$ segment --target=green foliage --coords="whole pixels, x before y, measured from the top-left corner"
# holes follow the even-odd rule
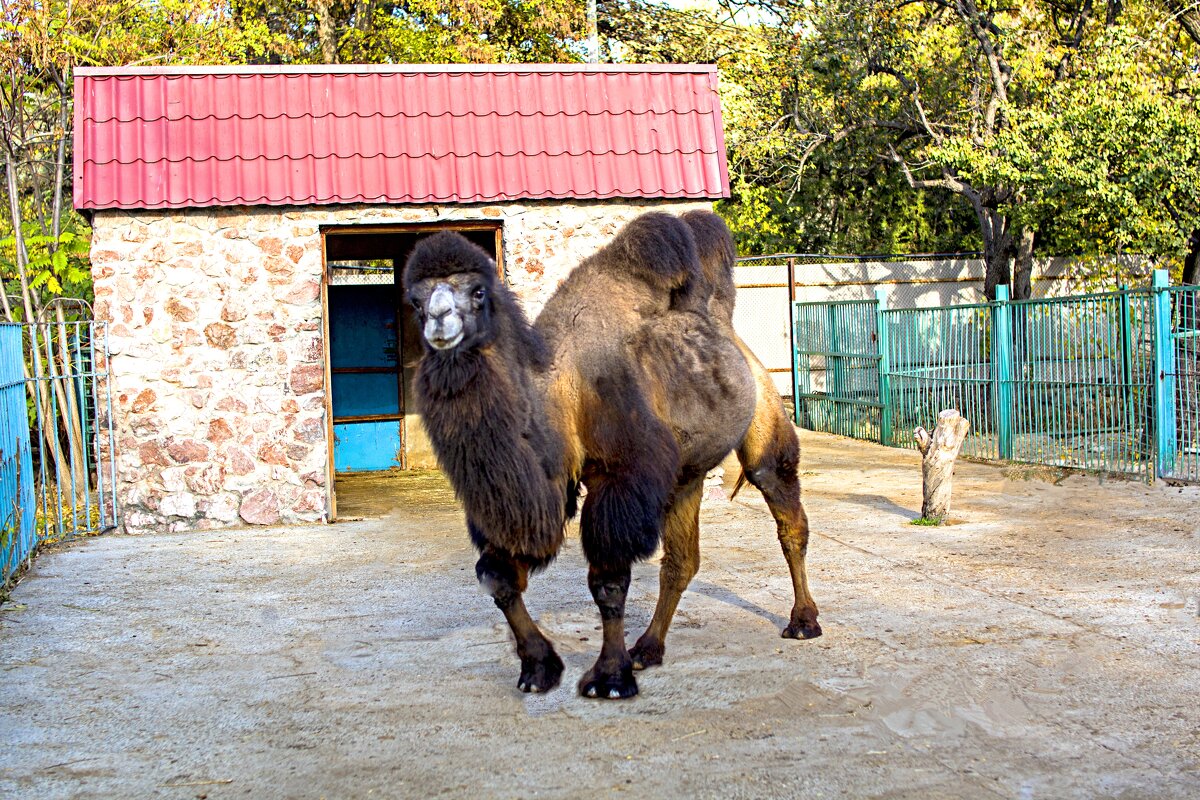
[[[243,60],[248,63],[503,63],[577,61],[576,37],[584,25],[582,4],[564,0],[409,0],[400,3],[381,0],[231,0],[228,6],[233,28],[249,34]]]
[[[977,0],[946,4],[933,0],[754,0],[687,9],[641,0],[600,0],[598,14],[603,59],[621,62],[712,62],[719,66],[733,196],[718,205],[735,230],[741,252],[913,252],[985,250],[991,258],[1010,258],[1017,229],[1035,231],[1039,256],[1144,253],[1179,263],[1187,252],[1188,235],[1200,229],[1200,52],[1188,26],[1200,22],[1193,10],[1149,0],[1101,5],[1043,0],[1012,6]],[[528,62],[575,61],[583,55],[584,3],[564,0],[12,0],[0,14],[0,117],[17,172],[19,223],[29,254],[29,284],[41,301],[60,292],[86,295],[86,225],[70,211],[70,71],[75,65]],[[0,270],[12,289],[17,277],[13,220],[0,223]],[[62,180],[55,172],[64,142]]]
[[[636,0],[611,0],[600,4],[600,27],[608,57],[627,62],[683,61],[716,62],[720,68],[723,119],[730,159],[732,197],[717,206],[732,226],[741,252],[926,252],[978,248],[977,223],[970,208],[941,192],[912,191],[892,166],[877,132],[863,125],[840,136],[866,108],[867,96],[851,90],[858,75],[868,77],[865,64],[846,48],[818,47],[820,25],[833,28],[833,16],[823,22],[818,8],[778,7],[774,16],[759,9],[751,23],[701,10],[685,11]]]
[[[1118,26],[1106,32],[1072,81],[1062,82],[1047,93],[1043,104],[1014,115],[1012,129],[1002,137],[1005,160],[982,166],[1026,187],[1021,204],[1014,204],[1014,213],[1040,227],[1053,250],[1091,255],[1119,252],[1147,253],[1179,262],[1186,252],[1188,234],[1200,226],[1200,122],[1193,48],[1181,42],[1159,54],[1163,59],[1147,59],[1147,40],[1133,28]]]
[[[874,251],[983,250],[1003,281],[1021,230],[1034,232],[1038,255],[1100,256],[1138,252],[1179,262],[1187,251],[1190,233],[1200,230],[1199,122],[1200,20],[1189,6],[1169,9],[1159,2],[1065,3],[1039,1],[1013,6],[967,0],[950,4],[929,0],[831,0],[815,3],[769,2],[726,3],[754,22],[740,26],[743,45],[720,60],[734,197],[722,206],[746,250]]]
[[[25,302],[12,302],[15,314],[26,303],[35,309],[56,295],[90,298],[86,222],[70,210],[70,121],[72,116],[71,71],[75,66],[158,65],[448,62],[536,62],[577,60],[583,17],[581,4],[567,0],[257,0],[9,0],[0,11],[0,123],[6,168],[13,171],[17,194],[0,223],[0,279],[7,294],[25,293]]]

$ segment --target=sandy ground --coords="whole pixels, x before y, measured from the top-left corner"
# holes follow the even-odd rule
[[[568,665],[563,687],[543,696],[516,691],[517,663],[500,615],[474,585],[473,558],[455,502],[435,474],[345,488],[343,510],[357,506],[367,518],[330,526],[89,540],[42,556],[0,613],[0,797],[618,797],[1137,798],[1200,797],[1200,616],[1200,489],[1038,474],[960,463],[953,526],[911,527],[920,500],[915,454],[805,433],[805,496],[814,530],[809,563],[826,636],[806,643],[777,638],[791,601],[787,575],[765,507],[756,494],[703,509],[704,566],[681,605],[663,667],[641,674],[641,697],[619,703],[576,697],[573,684],[595,657],[600,639],[577,539],[534,585],[528,601]],[[655,564],[638,566],[630,599],[631,641],[649,619],[658,580]]]

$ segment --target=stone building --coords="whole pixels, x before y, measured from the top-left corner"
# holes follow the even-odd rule
[[[408,392],[412,366],[420,355],[419,335],[401,295],[397,271],[416,239],[440,229],[458,229],[494,254],[503,277],[533,316],[574,265],[601,246],[625,221],[652,207],[679,213],[729,194],[715,69],[708,67],[549,66],[79,69],[76,74],[75,204],[93,222],[92,259],[97,318],[108,322],[118,502],[126,531],[149,531],[329,520],[336,514],[335,474],[345,471],[434,466]]]

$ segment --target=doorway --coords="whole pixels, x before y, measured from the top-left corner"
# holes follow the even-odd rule
[[[413,312],[403,297],[402,270],[410,251],[421,238],[442,230],[456,230],[491,254],[498,265],[502,264],[501,225],[490,223],[449,223],[440,225],[331,227],[323,230],[325,251],[325,310],[329,388],[328,410],[331,471],[335,490],[356,475],[377,480],[381,471],[436,468],[434,457],[411,400],[413,371],[422,354],[419,328]],[[354,514],[331,497],[331,508],[343,516]]]

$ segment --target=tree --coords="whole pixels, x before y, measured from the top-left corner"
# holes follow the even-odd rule
[[[974,248],[970,221],[961,208],[941,194],[911,190],[878,154],[857,146],[859,141],[842,137],[822,148],[811,148],[813,129],[822,125],[831,102],[814,84],[811,64],[797,50],[799,39],[780,25],[741,22],[731,11],[683,10],[641,0],[607,0],[599,5],[599,17],[604,59],[632,63],[715,63],[720,67],[723,117],[730,162],[732,198],[717,205],[734,232],[741,252],[911,252]]]
[[[990,297],[999,283],[1012,283],[1014,297],[1027,296],[1035,240],[1042,253],[1142,252],[1170,258],[1186,252],[1187,273],[1193,280],[1200,255],[1200,226],[1194,225],[1194,130],[1200,13],[1176,0],[1096,3],[1091,0],[1042,0],[1013,6],[988,0],[834,0],[825,3],[794,0],[727,0],[732,8],[751,9],[772,21],[771,56],[765,63],[779,82],[782,97],[770,103],[784,115],[772,124],[781,145],[765,160],[777,173],[758,172],[756,187],[793,179],[792,194],[801,195],[805,183],[849,189],[848,176],[889,169],[913,192],[925,192],[922,205],[941,194],[972,210],[976,233],[960,242],[978,241],[987,262],[986,292]],[[879,177],[869,198],[886,206],[893,178]]]
[[[1161,261],[1186,264],[1196,251],[1195,233],[1200,227],[1200,124],[1195,46],[1182,38],[1172,20],[1156,13],[1140,17],[1130,12],[1126,23],[1109,27],[1081,57],[1071,80],[1058,82],[1047,91],[1040,105],[1014,111],[1010,128],[997,138],[1004,158],[976,165],[980,176],[1024,186],[1025,195],[1012,212],[1025,225],[1038,227],[1049,246],[1057,251],[1096,255],[1117,252],[1152,254]]]
[[[252,56],[251,63],[501,63],[578,61],[584,21],[582,5],[570,0],[410,0],[401,3],[382,0],[230,0],[231,13],[238,27],[247,30],[258,24],[266,29],[265,48]]]

